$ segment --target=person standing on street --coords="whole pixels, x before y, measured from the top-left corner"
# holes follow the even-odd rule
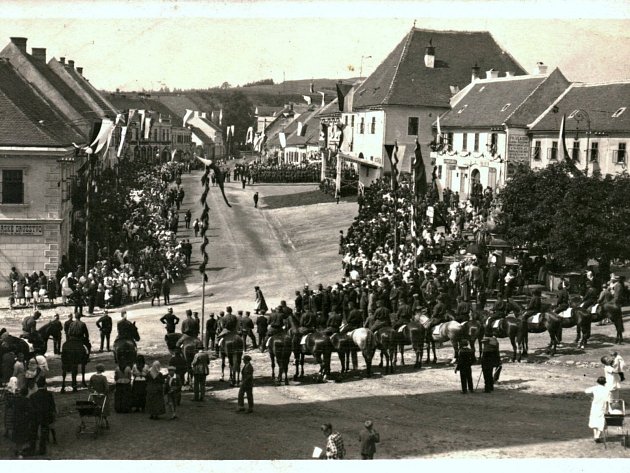
[[[185,227],[186,229],[190,229],[191,218],[192,216],[191,211],[192,210],[188,209],[185,214]]]
[[[195,355],[192,362],[193,378],[194,379],[193,384],[194,401],[203,401],[205,397],[206,378],[209,373],[210,356],[203,349],[201,346]]]
[[[265,341],[267,333],[268,327],[268,321],[267,317],[263,315],[258,315],[256,322],[256,328],[257,328],[259,344],[261,352],[265,352]]]
[[[593,430],[594,441],[597,443],[601,443],[601,434],[605,427],[605,415],[608,402],[610,398],[610,391],[606,386],[606,377],[600,376],[597,380],[597,384],[586,389],[584,393],[593,394],[593,398],[591,406],[588,426]]]
[[[257,208],[259,199],[259,195],[258,192],[255,192],[253,197],[254,203],[254,207]]]
[[[241,327],[244,345],[246,346],[247,337],[250,337],[252,341],[252,349],[257,349],[257,344],[256,339],[253,332],[254,324],[250,317],[250,312],[246,311],[244,316],[241,321]]]
[[[376,451],[376,443],[380,443],[380,436],[377,431],[373,428],[373,424],[371,420],[366,420],[364,424],[364,429],[361,430],[359,434],[359,440],[361,447],[361,456],[363,460],[372,460]]]
[[[460,344],[455,371],[457,373],[459,370],[462,394],[466,394],[469,390],[472,394],[473,392],[472,364],[474,363],[474,353],[467,344],[463,345]]]
[[[208,320],[207,319],[206,323],[204,338],[205,338],[204,343],[205,348],[208,349],[214,350],[215,344],[215,339],[217,327],[217,322],[215,318],[215,314],[210,312]]]
[[[200,223],[197,217],[193,223],[193,228],[195,237],[198,237],[200,228]]]
[[[334,432],[331,423],[326,423],[321,426],[322,433],[327,437],[327,441],[325,450],[322,454],[322,458],[330,460],[344,459],[346,453],[343,438],[339,432]]]
[[[59,315],[55,313],[53,319],[50,323],[52,333],[59,333],[58,337],[53,337],[53,350],[54,354],[61,354],[61,334],[63,330],[63,327],[59,319]]]
[[[169,308],[167,313],[159,321],[166,326],[167,334],[175,333],[176,326],[179,322],[179,318],[173,314],[173,308]]]
[[[64,333],[66,338],[66,342],[68,339],[68,332],[69,328],[73,321],[73,314],[69,312],[67,320],[64,322],[63,327]]]
[[[97,328],[100,330],[100,348],[99,353],[103,353],[104,341],[106,340],[107,351],[110,352],[110,338],[113,326],[113,322],[106,309],[103,316],[98,319],[96,323]]]
[[[483,346],[481,363],[484,380],[484,392],[487,393],[493,392],[494,388],[495,377],[494,368],[500,367],[501,363],[499,349],[499,343],[495,336],[485,337],[482,340]]]
[[[254,400],[253,395],[253,377],[254,369],[251,363],[251,358],[248,354],[243,357],[244,365],[241,372],[241,385],[238,394],[238,405],[237,412],[245,412],[244,403],[244,397],[247,396],[248,406],[247,413],[253,413]]]
[[[164,305],[169,305],[170,303],[170,297],[171,283],[170,279],[167,275],[163,274],[162,276],[162,280],[161,285],[164,302]],[[159,298],[158,300],[158,307],[159,305]]]
[[[268,310],[268,306],[267,305],[263,294],[259,286],[255,286],[255,299],[256,305],[255,314],[260,314],[264,315]]]

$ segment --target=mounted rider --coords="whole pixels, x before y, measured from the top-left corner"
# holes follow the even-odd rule
[[[586,284],[587,287],[580,307],[585,310],[587,310],[597,303],[598,295],[593,283],[589,280]]]
[[[559,287],[557,303],[554,312],[557,314],[567,310],[569,307],[569,294],[565,283],[561,283]]]
[[[302,314],[299,320],[299,327],[298,331],[301,335],[305,335],[306,333],[310,333],[314,331],[317,325],[317,318],[314,313],[310,311],[306,311],[302,313]]]
[[[187,317],[182,323],[182,336],[177,340],[176,345],[177,348],[181,348],[184,343],[188,340],[196,340],[199,333],[199,327],[198,323],[192,316],[192,312],[189,308],[186,312]]]
[[[542,301],[541,296],[542,292],[540,288],[536,288],[533,292],[533,294],[525,310],[524,315],[525,318],[529,317],[538,313],[542,313]]]
[[[498,293],[496,301],[493,308],[493,314],[488,317],[486,325],[486,330],[488,334],[492,334],[494,322],[499,319],[505,318],[508,314],[509,308],[508,302],[505,301],[500,293]]]
[[[412,308],[406,301],[403,297],[401,297],[398,304],[398,309],[396,312],[395,316],[392,317],[392,325],[395,330],[402,326],[410,322],[413,316]]]
[[[265,337],[261,342],[261,346],[264,347],[266,346],[267,342],[271,337],[271,336],[280,332],[284,330],[285,324],[283,314],[276,310],[271,312],[269,319],[268,330]]]
[[[381,328],[388,326],[391,326],[390,310],[384,306],[384,302],[383,299],[378,299],[376,303],[377,303],[377,308],[373,315],[373,319],[369,327],[372,332],[375,332]]]
[[[447,308],[446,303],[446,295],[441,294],[441,295],[437,297],[437,302],[433,308],[432,314],[430,319],[425,323],[425,327],[430,330],[431,328],[436,326],[446,321],[446,314]]]
[[[221,344],[221,338],[228,334],[236,331],[238,327],[238,319],[232,312],[232,307],[228,306],[226,309],[226,313],[222,320],[223,320],[223,328],[217,337],[217,344]]]
[[[457,321],[464,321],[469,319],[470,314],[472,310],[472,305],[468,302],[464,300],[462,296],[457,296],[456,301],[457,299],[457,306],[456,310],[455,317]]]
[[[88,350],[88,352],[91,351],[91,346],[88,329],[85,323],[81,320],[82,314],[77,312],[75,315],[75,319],[70,323],[68,330],[67,336],[67,340],[76,340],[81,342]]]
[[[37,322],[41,316],[41,313],[38,311],[34,311],[36,312],[32,315],[25,317],[22,323],[22,331],[21,338],[29,338],[37,334]]]
[[[340,328],[339,333],[344,334],[359,328],[363,327],[363,315],[361,310],[355,308],[355,304],[353,301],[349,301],[349,311],[348,315],[346,319],[346,323]]]
[[[325,333],[330,336],[334,333],[339,332],[342,322],[342,315],[335,312],[330,312],[325,329]]]
[[[117,330],[118,334],[117,336],[117,340],[128,340],[132,342],[136,346],[135,335],[137,330],[134,324],[127,319],[127,313],[124,309],[121,313],[121,320],[117,324]]]

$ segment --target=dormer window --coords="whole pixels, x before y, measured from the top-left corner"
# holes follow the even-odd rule
[[[627,107],[620,107],[612,116],[612,118],[616,118],[620,116],[625,112],[626,108]]]
[[[501,112],[504,112],[505,111],[510,107],[511,103],[507,103],[506,106],[505,104],[501,110]]]
[[[479,92],[481,92],[485,90],[485,85],[483,86],[479,89]]]
[[[568,119],[572,119],[573,118],[577,115],[579,111],[578,110],[574,110],[568,117]]]
[[[461,114],[468,106],[468,104],[465,104],[458,112],[458,114]]]

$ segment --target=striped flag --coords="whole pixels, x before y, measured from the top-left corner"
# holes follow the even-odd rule
[[[385,145],[386,152],[390,162],[391,172],[391,186],[393,190],[396,190],[398,186],[398,180],[397,182],[398,174],[398,168],[397,168],[399,160],[398,155],[398,144],[396,140],[394,145]]]
[[[252,143],[252,144],[254,143],[253,128],[254,127],[249,127],[247,131],[246,138],[246,142],[247,144]]]
[[[563,115],[560,126],[558,141],[559,148],[559,152],[563,160],[569,164],[573,172],[577,173],[579,175],[584,174],[577,167],[574,161],[569,154],[566,145],[566,136],[565,121],[566,117]]]
[[[304,99],[308,105],[311,105],[312,101],[312,98],[310,96],[304,95],[303,96]]]
[[[281,147],[284,148],[286,148],[286,136],[284,132],[280,132],[278,135]]]
[[[413,193],[416,198],[422,198],[426,194],[427,188],[427,184],[426,173],[421,151],[421,145],[416,137],[416,147],[414,151],[414,159],[412,171],[413,175]]]
[[[183,119],[183,125],[181,126],[185,127],[190,117],[193,113],[193,111],[187,108],[184,116]]]

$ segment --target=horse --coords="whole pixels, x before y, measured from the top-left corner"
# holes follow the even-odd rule
[[[430,350],[433,350],[433,363],[437,363],[435,344],[437,342],[441,343],[447,341],[451,341],[454,351],[454,355],[453,362],[457,357],[457,350],[458,344],[462,337],[463,327],[459,322],[453,321],[447,321],[431,328],[432,329],[426,331],[427,343],[427,358],[426,362],[430,363]],[[430,319],[426,315],[421,315],[416,318],[418,322],[425,326]]]
[[[621,308],[611,302],[606,302],[604,303],[597,304],[594,315],[591,311],[592,318],[592,322],[602,321],[608,319],[614,324],[616,331],[616,336],[615,343],[623,343],[623,334],[624,330],[623,317]]]
[[[561,342],[562,332],[562,326],[560,318],[557,314],[550,312],[544,312],[527,317],[527,330],[523,332],[522,342],[523,344],[523,356],[528,357],[528,333],[541,333],[547,331],[550,337],[550,343],[546,351],[554,356],[557,350],[557,345]]]
[[[65,384],[66,374],[70,371],[72,379],[72,388],[75,393],[77,390],[77,382],[78,366],[81,365],[82,383],[82,387],[87,387],[85,380],[85,369],[86,365],[89,361],[89,350],[90,348],[84,345],[82,340],[72,339],[68,339],[62,346],[61,358],[62,368],[62,385],[61,392],[65,392]]]
[[[25,362],[27,361],[36,354],[30,351],[30,347],[27,341],[21,338],[11,335],[3,328],[0,332],[0,360],[2,360],[5,354],[12,352],[16,357],[18,353],[23,353]],[[11,365],[10,372],[4,372],[0,373],[0,379],[8,379],[12,376],[13,365]]]
[[[352,363],[353,369],[356,369],[358,364],[356,348],[349,334],[337,333],[333,333],[330,338],[333,348],[338,354],[341,365],[341,372],[342,374],[350,371],[350,360],[352,357]]]
[[[576,337],[575,341],[578,347],[584,349],[591,334],[591,326],[593,319],[593,315],[590,308],[586,309],[580,307],[581,299],[582,298],[576,297],[571,299],[569,309],[563,313],[570,315],[567,317],[561,314],[561,323],[563,328],[570,328],[574,326],[576,327]]]
[[[416,355],[414,367],[419,369],[421,368],[422,356],[424,348],[424,344],[426,337],[426,328],[415,320],[414,320],[404,324],[404,325],[398,328],[399,337],[398,340],[401,357],[401,365],[405,365],[404,354],[404,349],[405,345],[411,345]]]
[[[193,378],[192,365],[193,360],[200,347],[204,347],[200,339],[196,337],[190,337],[188,336],[184,338],[184,335],[181,335],[180,340],[184,339],[181,345],[181,349],[183,357],[186,362],[188,379],[187,378],[186,384],[190,384]]]
[[[176,345],[182,335],[181,333],[167,333],[164,338],[165,342],[166,342],[167,348],[170,354],[173,355],[175,350],[178,349]]]
[[[117,365],[129,366],[131,367],[135,363],[137,355],[137,347],[135,342],[139,342],[140,338],[136,324],[133,322],[130,326],[130,334],[132,338],[120,338],[120,333],[114,342],[113,346],[114,360]]]
[[[304,365],[305,355],[313,355],[320,368],[318,375],[321,380],[325,381],[330,374],[330,364],[333,347],[330,338],[325,333],[317,332],[312,332],[301,337],[297,334],[293,334],[294,346],[294,353],[296,365],[296,372],[294,378],[295,379],[304,377]]]
[[[518,361],[520,362],[525,352],[524,341],[524,333],[527,332],[527,320],[521,316],[510,313],[508,316],[495,320],[492,327],[487,328],[487,321],[490,315],[487,311],[481,311],[476,313],[473,317],[481,322],[483,331],[482,336],[490,331],[489,335],[499,338],[509,338],[513,351],[512,363],[516,361],[518,352]],[[479,343],[481,357],[481,342],[480,345]]]
[[[289,385],[288,374],[288,370],[290,358],[293,348],[293,341],[291,335],[288,331],[282,331],[271,335],[268,344],[272,370],[272,381],[275,381],[275,371],[276,359],[278,363],[278,385],[282,384],[282,378],[284,373],[284,379],[285,385]]]
[[[57,324],[53,325],[50,321],[40,327],[37,331],[43,347],[43,353],[45,354],[47,351],[47,344],[50,337],[60,345],[62,332],[60,326]]]
[[[482,340],[484,336],[484,326],[483,321],[477,320],[473,318],[462,323],[462,338],[468,341],[472,350],[473,354],[473,360],[476,361],[475,352],[475,343],[478,343],[480,357],[482,352]]]
[[[372,362],[376,347],[376,338],[371,330],[367,328],[361,328],[354,330],[348,334],[353,342],[354,346],[360,350],[363,356],[366,365],[367,377],[371,377],[372,373]]]
[[[396,330],[389,326],[385,326],[378,329],[375,333],[375,335],[377,346],[380,350],[380,355],[381,359],[379,367],[383,367],[383,357],[385,357],[385,373],[394,373],[395,369],[397,349],[398,349],[400,336]]]
[[[221,338],[220,349],[221,358],[222,362],[221,367],[221,381],[224,381],[225,360],[228,358],[229,367],[230,385],[235,386],[240,384],[240,378],[241,362],[244,349],[243,338],[235,332],[230,332]]]

